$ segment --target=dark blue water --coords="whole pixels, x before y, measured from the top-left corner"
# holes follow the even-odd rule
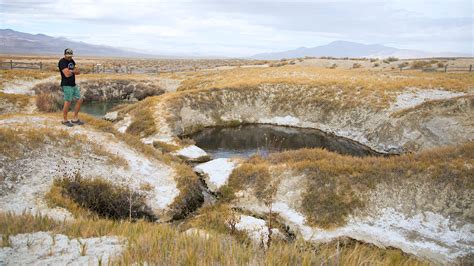
[[[196,141],[196,145],[210,154],[215,158],[246,157],[256,154],[266,156],[270,153],[305,148],[321,148],[337,153],[355,156],[376,156],[381,154],[374,151],[366,146],[354,141],[348,139],[325,133],[319,130],[298,128],[270,125],[259,125],[252,124],[235,127],[222,127],[206,128],[194,134],[188,136]]]

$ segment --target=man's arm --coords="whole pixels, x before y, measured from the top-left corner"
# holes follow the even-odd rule
[[[70,69],[66,67],[67,68],[62,69],[63,74],[67,77],[68,77],[68,78],[72,76],[73,74],[78,75],[80,74],[80,72],[79,68],[76,67],[74,70]]]
[[[81,74],[80,71],[80,69],[76,67],[75,67],[73,71],[74,74],[77,75]]]
[[[71,70],[66,67],[67,68],[62,69],[63,74],[68,78],[72,76],[74,74],[73,71],[74,70]]]

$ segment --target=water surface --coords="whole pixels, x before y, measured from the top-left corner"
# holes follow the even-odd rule
[[[114,107],[120,104],[123,104],[127,102],[119,101],[108,101],[110,102],[102,101],[92,101],[90,102],[84,102],[81,107],[81,112],[97,117],[102,117]]]
[[[220,127],[206,128],[194,134],[188,136],[196,141],[196,145],[210,154],[215,158],[248,157],[254,154],[259,154],[266,157],[269,153],[306,148],[321,148],[342,154],[357,156],[376,156],[381,154],[374,151],[368,147],[357,142],[348,139],[325,133],[319,130],[270,125],[260,125],[251,124],[234,127]]]

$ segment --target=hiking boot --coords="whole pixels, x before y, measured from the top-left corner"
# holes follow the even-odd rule
[[[79,120],[71,120],[72,123],[78,125],[83,125],[84,123],[84,122],[78,119]]]
[[[62,121],[61,123],[66,126],[69,127],[73,127],[74,126],[69,120],[67,121]]]

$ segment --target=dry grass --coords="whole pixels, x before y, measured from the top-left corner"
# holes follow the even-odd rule
[[[175,198],[174,202],[169,206],[172,211],[173,219],[177,220],[184,219],[188,215],[196,210],[201,206],[204,201],[200,186],[200,181],[198,177],[191,167],[184,163],[174,162],[172,166],[175,172],[175,179],[177,183],[177,187],[180,191],[179,195]]]
[[[161,151],[161,152],[166,153],[177,151],[180,147],[176,145],[167,143],[162,141],[154,141],[153,143],[153,147]]]
[[[407,179],[422,182],[429,182],[441,187],[449,186],[451,191],[463,195],[466,191],[474,188],[473,184],[474,176],[471,168],[474,163],[474,141],[463,145],[435,149],[417,154],[407,154],[389,157],[367,157],[363,158],[341,155],[319,149],[304,149],[272,154],[266,159],[256,157],[251,159],[234,170],[230,177],[228,186],[224,187],[221,191],[227,199],[232,199],[233,193],[244,188],[254,188],[254,194],[258,197],[259,187],[264,187],[270,183],[261,184],[259,180],[273,180],[275,175],[267,177],[269,171],[280,166],[284,165],[285,169],[292,170],[294,175],[306,175],[306,180],[301,207],[311,225],[328,228],[345,224],[347,217],[358,208],[364,208],[366,201],[366,197],[378,184],[390,184],[395,185],[401,181]],[[459,215],[449,210],[442,210],[447,212],[445,216]]]
[[[120,110],[123,112],[132,111],[133,115],[133,119],[126,132],[132,135],[140,136],[145,137],[152,135],[157,132],[157,126],[154,119],[154,115],[152,110],[152,106],[150,103],[150,97],[140,102],[141,108],[136,108],[139,104],[135,104],[129,107],[124,110]]]
[[[168,156],[163,155],[159,150],[153,148],[152,146],[144,144],[139,137],[131,134],[123,134],[119,132],[113,127],[113,123],[102,119],[98,119],[92,116],[85,114],[81,114],[81,118],[85,121],[87,126],[90,126],[101,132],[111,133],[115,137],[120,140],[126,143],[130,147],[150,158],[154,158],[155,159],[167,163],[169,163],[173,160]]]
[[[350,70],[295,66],[286,66],[277,68],[242,68],[216,72],[189,74],[186,80],[182,81],[179,91],[192,90],[203,91],[207,90],[229,88],[246,88],[255,91],[261,84],[276,84],[299,85],[316,88],[330,92],[329,96],[334,96],[334,92],[342,99],[365,99],[370,95],[369,99],[385,99],[382,103],[385,106],[395,98],[397,92],[400,92],[409,87],[416,87],[422,89],[442,88],[448,90],[465,92],[474,87],[474,76],[467,73],[428,73],[416,71],[392,72],[357,69]]]
[[[75,218],[94,219],[99,218],[98,215],[85,208],[81,207],[82,206],[66,195],[63,188],[58,181],[55,181],[48,192],[47,192],[45,196],[45,200],[48,206],[52,208],[59,207],[67,209]]]
[[[138,221],[134,223],[120,221],[80,219],[69,222],[57,222],[45,217],[27,214],[19,215],[0,213],[0,232],[4,237],[2,242],[7,242],[10,235],[40,231],[46,231],[64,234],[70,237],[95,237],[107,235],[124,236],[129,243],[121,257],[115,259],[115,263],[124,264],[142,263],[164,265],[290,265],[336,264],[341,265],[367,264],[388,265],[427,265],[428,263],[420,261],[413,257],[394,249],[380,249],[373,246],[354,241],[348,240],[316,246],[300,241],[289,243],[275,241],[271,247],[266,252],[255,246],[241,243],[237,240],[210,232],[208,239],[197,236],[187,236],[171,225],[151,223],[144,221]]]
[[[89,73],[91,74],[87,74],[82,78],[89,80],[118,80],[145,81],[152,81],[156,79],[156,76],[152,76],[148,74],[135,73],[131,74],[123,73],[118,74],[102,73]]]
[[[236,170],[234,170],[229,178],[228,184],[222,187],[219,192],[220,192],[224,201],[228,201],[233,199],[233,191],[247,190],[249,189],[253,191],[257,199],[270,203],[274,194],[274,189],[277,185],[270,172],[270,164],[258,156],[254,156],[248,160],[245,164],[240,165]]]
[[[151,112],[151,108],[142,108],[135,112],[134,114],[132,123],[129,126],[126,131],[127,133],[138,136],[145,137],[152,135],[157,131],[156,125],[154,121],[153,113]]]
[[[62,98],[57,95],[53,93],[42,93],[36,96],[36,105],[38,109],[39,110],[43,112],[56,112],[62,110],[64,102]]]
[[[16,159],[28,152],[39,149],[47,142],[57,142],[64,141],[65,146],[72,145],[69,147],[76,147],[85,141],[79,136],[70,136],[66,130],[53,130],[45,128],[29,129],[0,128],[0,149],[5,156],[12,160]]]
[[[29,102],[30,98],[31,97],[26,95],[20,94],[12,94],[0,92],[0,98],[1,100],[5,100],[8,102],[19,105],[19,107],[25,107]]]
[[[106,163],[110,165],[118,165],[128,168],[128,163],[124,158],[101,149],[97,144],[90,142],[85,135],[71,135],[66,129],[57,130],[51,128],[43,127],[41,128],[0,128],[0,148],[4,154],[13,160],[22,156],[35,150],[39,150],[48,143],[55,145],[59,145],[57,149],[63,149],[64,153],[68,150],[74,150],[76,153],[78,150],[90,152],[98,156],[105,157],[106,159]]]
[[[234,214],[241,215],[235,212],[237,211],[231,209],[229,205],[220,203],[217,204],[206,206],[199,209],[198,211],[185,221],[185,223],[180,227],[184,230],[191,228],[196,228],[203,229],[209,232],[213,232],[219,234],[223,236],[227,235],[231,235],[238,240],[241,244],[251,244],[251,240],[246,233],[238,231],[232,231],[231,227],[229,226],[229,222]]]
[[[72,207],[73,212],[82,216],[90,217],[90,211],[100,217],[117,220],[122,219],[136,220],[137,219],[146,219],[152,221],[157,220],[150,208],[146,205],[144,196],[126,186],[116,185],[102,178],[83,179],[78,172],[73,178],[66,177],[62,177],[55,179],[52,189],[47,195],[49,202],[61,207]]]
[[[441,87],[449,90],[464,91],[474,84],[474,77],[467,73],[427,73],[415,71],[410,71],[403,73],[382,71],[356,70],[330,70],[322,68],[295,66],[287,66],[279,68],[244,68],[227,70],[216,72],[211,72],[191,74],[188,77],[181,85],[180,90],[195,89],[236,87],[256,87],[256,85],[264,83],[278,83],[295,84],[315,86],[322,86],[341,85],[349,89],[357,88],[373,90],[399,90],[406,87],[435,88]]]
[[[12,70],[0,70],[0,87],[3,88],[6,83],[9,82],[16,80],[23,80],[28,79],[35,80],[44,79],[58,74],[57,72],[44,70],[43,71],[39,70],[24,70],[14,69]]]

